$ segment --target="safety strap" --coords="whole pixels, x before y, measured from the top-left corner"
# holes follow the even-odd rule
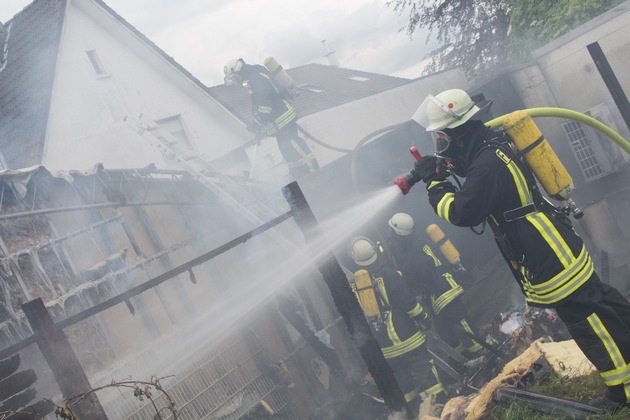
[[[537,210],[535,204],[532,203],[504,212],[504,218],[506,222],[511,222],[525,217],[530,214],[535,213]]]

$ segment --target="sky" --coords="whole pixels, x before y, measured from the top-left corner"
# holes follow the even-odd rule
[[[325,41],[329,51],[334,51],[341,67],[407,78],[415,78],[421,75],[423,59],[436,45],[429,47],[425,44],[426,33],[415,34],[412,40],[404,31],[398,31],[407,23],[407,11],[400,15],[386,5],[386,0],[320,0],[314,1],[292,0],[103,0],[109,6],[206,85],[213,86],[223,83],[222,67],[230,58],[243,58],[245,62],[262,64],[266,56],[273,56],[285,69],[312,63],[327,64]],[[33,1],[30,0],[0,0],[0,22],[4,23]]]

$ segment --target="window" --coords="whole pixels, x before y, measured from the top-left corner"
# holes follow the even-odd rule
[[[370,79],[365,77],[359,76],[349,76],[348,78],[351,80],[353,80],[362,82],[370,80]]]
[[[95,50],[87,50],[86,53],[95,72],[97,76],[101,77],[110,76],[105,71],[103,66]]]
[[[320,93],[323,92],[323,89],[309,84],[302,84],[295,86],[300,90],[316,93]]]
[[[604,176],[608,173],[603,170],[597,157],[594,151],[586,131],[582,125],[574,121],[570,121],[562,124],[570,143],[573,152],[579,164],[585,178],[588,182]]]
[[[193,149],[192,143],[187,135],[183,125],[181,119],[180,115],[175,115],[170,117],[164,118],[156,121],[157,124],[163,129],[171,134],[174,138],[182,143],[186,148]]]

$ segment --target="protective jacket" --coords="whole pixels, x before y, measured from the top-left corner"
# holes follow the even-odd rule
[[[391,257],[396,266],[403,274],[416,296],[421,295],[431,298],[432,308],[437,316],[447,305],[464,292],[463,288],[446,268],[431,247],[425,243],[416,234],[405,237],[399,236],[389,239],[389,249],[391,253]]]
[[[256,131],[265,136],[275,136],[280,151],[289,168],[292,179],[296,179],[320,169],[314,154],[306,142],[298,134],[296,110],[291,104],[283,90],[276,85],[266,68],[262,66],[245,64],[239,72],[250,93],[255,124],[257,124]]]
[[[424,321],[428,315],[420,304],[415,299],[403,279],[401,274],[385,263],[378,261],[368,267],[363,267],[370,273],[376,288],[376,293],[382,316],[379,325],[372,324],[372,329],[386,359],[394,358],[407,353],[423,345],[426,340],[425,334],[418,329],[415,320]]]
[[[562,217],[555,214],[537,198],[541,195],[533,190],[533,184],[522,164],[507,147],[501,145],[502,133],[492,131],[479,121],[473,121],[471,130],[463,141],[465,145],[462,163],[466,169],[466,180],[458,192],[448,180],[436,180],[427,185],[429,200],[438,216],[457,226],[476,226],[486,220],[493,228],[497,242],[504,257],[508,262],[528,302],[534,306],[551,307],[558,305],[587,282],[593,273],[593,264],[582,240]]]
[[[255,120],[261,127],[265,135],[269,136],[273,136],[280,130],[297,119],[297,114],[294,107],[292,106],[272,80],[270,75],[266,68],[260,65],[252,65],[244,64],[240,73],[251,95],[252,107],[252,111]]]

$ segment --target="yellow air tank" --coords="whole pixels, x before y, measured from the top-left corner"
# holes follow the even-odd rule
[[[364,269],[360,269],[354,273],[356,292],[365,315],[368,319],[380,316],[380,311],[375,292],[375,286],[372,282],[372,279],[368,271]]]
[[[551,147],[529,115],[524,111],[515,111],[506,117],[503,124],[506,132],[524,157],[525,161],[549,196],[558,200],[569,200],[573,193],[574,185],[571,177]]]
[[[289,92],[293,91],[295,87],[295,84],[292,78],[274,58],[270,56],[264,60],[264,65],[269,71],[276,81]]]
[[[438,245],[441,252],[451,265],[461,266],[460,255],[458,251],[450,241],[445,235],[441,228],[437,224],[432,224],[427,227],[426,231],[428,235],[433,242]]]

